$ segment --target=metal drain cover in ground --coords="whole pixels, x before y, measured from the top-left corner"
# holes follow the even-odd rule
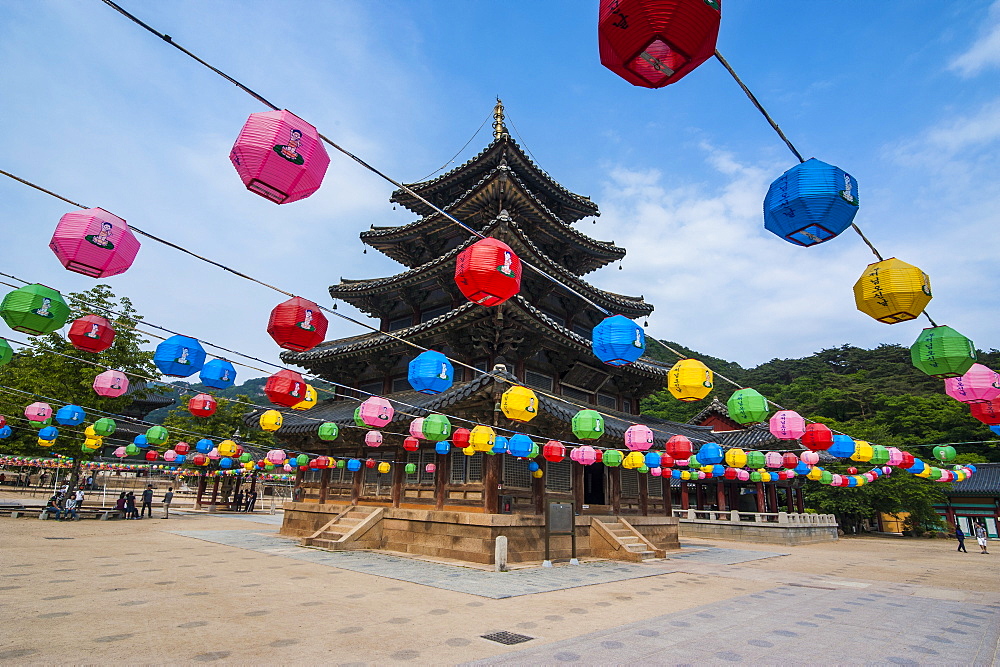
[[[513,645],[529,641],[535,638],[507,631],[500,631],[480,636],[483,637],[482,638],[502,644],[507,645]]]

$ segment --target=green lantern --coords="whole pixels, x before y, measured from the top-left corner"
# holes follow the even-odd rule
[[[943,473],[942,469],[936,467],[932,467],[928,476],[929,480],[938,480],[942,477]]]
[[[530,452],[527,457],[528,459],[532,459],[537,457],[540,453],[540,449],[537,443],[532,443],[532,447]]]
[[[932,377],[944,379],[963,375],[977,361],[977,354],[972,341],[948,326],[937,326],[924,329],[911,347],[911,360],[914,366]]]
[[[239,456],[239,460],[241,463],[245,463],[249,462],[253,459],[252,458],[250,454],[246,452],[245,452]]]
[[[885,465],[889,461],[890,455],[887,448],[881,445],[872,445],[872,455],[868,462],[871,464],[877,466]]]
[[[6,339],[0,338],[0,366],[3,366],[7,364],[11,361],[14,352],[12,347]]]
[[[750,481],[756,482],[760,482],[762,481],[762,477],[761,473],[757,471],[753,471],[750,475]]]
[[[602,457],[602,461],[606,467],[616,467],[620,466],[624,457],[621,451],[617,450],[604,450]]]
[[[272,463],[268,462],[266,463],[265,464],[265,470],[269,471],[273,470],[275,466]]]
[[[309,465],[309,458],[306,454],[301,454],[296,457],[297,464],[299,468]]]
[[[580,439],[597,439],[604,435],[605,426],[603,416],[596,411],[587,409],[577,412],[572,419],[572,430],[575,436]]]
[[[339,434],[339,428],[337,424],[332,422],[325,422],[318,427],[318,436],[321,440],[328,441],[336,440]]]
[[[767,399],[753,388],[743,388],[733,393],[727,402],[727,407],[730,418],[741,424],[760,422],[765,421],[770,413]]]
[[[353,418],[355,423],[359,427],[368,429],[369,427],[364,421],[361,417],[360,411],[361,411],[360,405],[354,412]]]
[[[158,425],[154,425],[147,430],[146,434],[147,442],[152,445],[157,446],[164,444],[168,437],[168,432],[165,427]]]
[[[345,468],[346,462],[342,459],[338,459],[336,462],[336,467],[339,468]]]
[[[405,466],[405,473],[408,474],[412,474],[416,473],[417,469],[417,468],[416,464],[411,463],[407,463]]]
[[[58,291],[38,284],[31,284],[8,293],[0,303],[0,315],[13,330],[33,335],[47,334],[57,330],[65,324],[70,313],[69,308]]]
[[[751,468],[761,468],[765,466],[765,456],[762,452],[756,451],[750,451],[746,453],[746,467]]]
[[[691,468],[700,468],[703,464],[697,459],[697,455],[693,453],[689,456],[688,461],[688,466]]]
[[[30,420],[28,421],[29,425],[37,429],[40,429],[44,427],[52,424],[52,416],[43,421],[34,421]]]
[[[89,454],[93,453],[93,450],[92,450],[85,445],[81,445],[81,451],[84,453]]]
[[[134,444],[128,444],[125,449],[127,455],[131,456],[135,455],[139,453],[139,447]]]
[[[947,462],[952,460],[956,457],[956,452],[955,448],[949,445],[945,446],[939,445],[933,448],[932,451],[934,457],[943,462]]]
[[[639,473],[648,473],[649,471],[649,467],[645,465],[642,465],[637,469]]]
[[[94,433],[102,437],[112,435],[116,429],[116,423],[113,419],[105,417],[106,418],[101,418],[95,421],[92,426]]]
[[[829,471],[824,470],[821,475],[819,481],[824,484],[829,484],[832,482],[833,476]]]
[[[434,442],[439,442],[447,439],[451,434],[452,429],[449,418],[440,414],[432,414],[423,419],[422,430],[424,435],[427,440]],[[492,451],[487,453],[493,453]]]

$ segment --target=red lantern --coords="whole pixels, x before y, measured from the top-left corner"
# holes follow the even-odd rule
[[[403,442],[403,446],[404,450],[410,452],[419,450],[419,440],[414,437],[410,436],[405,438]]]
[[[150,449],[145,454],[145,459],[148,461],[156,461],[158,457],[158,451]]]
[[[458,428],[453,431],[452,436],[452,441],[455,447],[460,449],[464,449],[469,446],[470,430],[465,428]]]
[[[550,440],[542,447],[542,456],[546,461],[553,462],[559,462],[564,460],[566,448],[560,441]]]
[[[494,238],[487,238],[479,241],[462,251],[458,256],[456,262],[455,279],[461,292],[471,301],[486,306],[496,306],[507,300],[519,292],[521,276],[521,262],[508,245]]]
[[[304,400],[306,392],[306,383],[300,374],[294,371],[286,369],[280,371],[269,377],[265,384],[264,392],[270,401],[275,404],[286,407],[290,407]]]
[[[294,297],[274,307],[271,312],[267,328],[268,333],[280,347],[296,351],[306,351],[324,341],[329,322],[316,303],[300,297]]]
[[[794,453],[788,452],[782,456],[782,463],[783,467],[791,469],[796,467],[799,463],[799,459]]]
[[[672,468],[675,462],[674,458],[669,455],[670,454],[662,453],[660,459],[660,468]]]
[[[668,439],[666,445],[666,453],[675,459],[688,459],[692,453],[692,443],[688,438],[682,435],[675,435]]]
[[[658,88],[678,81],[714,54],[721,17],[719,0],[600,0],[598,33],[600,56],[602,64],[632,84],[649,88]]]
[[[197,417],[207,417],[213,415],[217,409],[217,402],[210,394],[201,393],[191,398],[188,403],[188,409],[191,414]]]
[[[319,456],[310,463],[310,467],[313,467],[312,463],[316,464],[315,468],[324,468],[329,467],[330,459],[325,456]]]
[[[801,444],[812,451],[820,451],[829,449],[833,442],[833,433],[826,425],[819,423],[811,423],[806,425],[806,430],[800,440]]]
[[[596,450],[596,456],[595,463],[602,463],[603,459],[603,450]]]
[[[208,461],[207,456],[201,453],[198,453],[192,456],[191,462],[195,465],[200,465],[198,466],[205,465]]]
[[[106,318],[91,314],[79,318],[73,321],[68,332],[67,337],[75,348],[83,351],[97,353],[108,349],[114,341],[115,331],[111,324]]]
[[[0,428],[3,428],[6,424],[6,418],[2,415],[0,415]]]
[[[730,480],[736,479],[738,476],[738,470],[735,468],[727,467],[724,472],[724,478]]]
[[[907,469],[913,466],[915,462],[915,458],[910,452],[902,451],[902,460],[897,467]]]
[[[971,415],[978,420],[987,425],[1000,425],[1000,398],[985,402],[975,403],[969,403]]]
[[[850,467],[848,468],[847,469],[847,473],[850,475],[856,475],[858,471],[856,467]]]
[[[368,468],[375,468],[377,462],[373,459],[370,458],[365,461],[365,466]]]
[[[311,469],[318,469],[324,467],[319,460],[319,456],[315,459],[310,460],[308,467]]]

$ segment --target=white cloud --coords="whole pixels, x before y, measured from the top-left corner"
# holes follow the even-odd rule
[[[1000,67],[1000,0],[996,0],[990,8],[988,21],[981,37],[972,44],[969,49],[952,60],[948,68],[959,73],[962,77],[971,77],[990,67]]]

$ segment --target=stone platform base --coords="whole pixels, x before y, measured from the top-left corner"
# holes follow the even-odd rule
[[[681,536],[714,539],[722,539],[752,543],[778,544],[788,546],[835,541],[839,539],[837,526],[785,526],[774,524],[762,524],[746,523],[728,524],[716,522],[702,522],[681,520],[679,531]]]
[[[493,565],[495,541],[501,535],[508,537],[508,562],[542,561],[545,557],[544,517],[532,515],[507,515],[398,508],[386,508],[378,530],[370,530],[363,541],[363,548],[379,549]],[[348,506],[342,504],[286,503],[280,534],[289,537],[307,537],[321,528]],[[648,540],[661,549],[679,549],[677,517],[629,516],[627,521]],[[590,533],[592,516],[575,516],[577,536],[577,557],[591,557]],[[551,559],[566,559],[571,557],[571,537],[554,535],[551,539]],[[610,521],[613,517],[602,517]]]

